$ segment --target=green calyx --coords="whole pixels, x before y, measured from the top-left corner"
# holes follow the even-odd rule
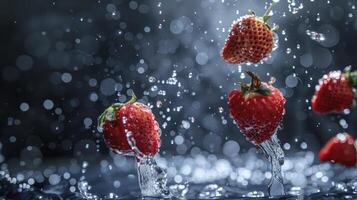
[[[267,88],[265,84],[262,84],[258,76],[254,73],[250,71],[246,71],[246,72],[251,78],[251,83],[249,84],[242,83],[241,86],[241,90],[244,96],[247,97],[251,96],[252,94],[255,95],[259,94],[260,95],[267,96],[271,95],[271,90],[268,88]]]
[[[266,23],[272,16],[271,12],[273,7],[277,4],[276,3],[274,0],[269,7],[267,9],[262,17],[263,21]]]
[[[352,87],[357,88],[357,71],[351,71],[351,67],[346,67],[344,71],[344,74],[345,76],[349,81],[352,86]]]
[[[137,98],[134,93],[133,95],[129,101],[125,103],[115,103],[110,106],[106,109],[104,111],[98,118],[98,128],[101,129],[102,129],[103,125],[106,121],[112,121],[116,119],[116,111],[125,105],[135,103],[137,100]]]
[[[357,100],[357,91],[356,92],[355,90],[357,90],[357,75],[357,71],[351,71],[351,66],[344,68],[344,76],[346,77],[350,84],[354,89],[354,94],[354,95]]]
[[[267,22],[272,16],[272,11],[273,7],[278,3],[275,1],[273,1],[270,5],[265,12],[262,17],[259,17],[259,19],[263,21],[265,25],[269,27],[271,30],[272,31],[276,33],[279,31],[279,26],[277,25],[273,25],[272,29],[267,23]],[[254,15],[255,17],[255,12],[251,10],[249,10],[248,13],[250,15]]]

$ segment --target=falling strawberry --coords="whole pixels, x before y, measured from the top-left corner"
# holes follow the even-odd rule
[[[261,82],[255,74],[251,72],[246,72],[252,78],[252,82],[249,85],[245,84],[241,84],[241,90],[234,90],[229,95],[228,103],[231,115],[238,125],[241,131],[246,137],[247,139],[255,144],[259,144],[267,140],[269,140],[276,131],[282,119],[285,112],[285,99],[280,91],[269,83]]]
[[[270,11],[271,13],[272,6],[276,3],[273,3],[267,10],[263,17],[258,17],[252,12],[248,15],[242,17],[236,21],[233,22],[230,32],[222,50],[221,55],[224,60],[229,63],[234,64],[238,64],[248,62],[257,63],[267,56],[269,56],[272,51],[274,45],[274,41],[273,32],[277,30],[277,26],[270,28],[266,21],[271,17]]]
[[[330,161],[334,163],[337,163],[350,167],[355,165],[357,161],[357,156],[356,149],[354,143],[354,138],[350,135],[346,133],[342,133],[338,134],[329,140],[324,147],[320,150],[319,157],[321,161]]]
[[[312,110],[315,112],[320,114],[337,113],[341,112],[352,107],[354,103],[355,94],[355,89],[357,86],[357,71],[351,72],[348,68],[344,72],[338,71],[333,71],[323,76],[323,78],[319,80],[319,84],[316,88],[315,93],[311,101],[312,105]]]
[[[127,153],[133,153],[128,141],[127,134],[132,134],[136,144],[136,147],[145,155],[154,155],[158,152],[160,145],[159,125],[155,119],[155,117],[149,108],[145,105],[136,101],[136,97],[134,95],[131,100],[124,104],[117,103],[107,108],[99,118],[99,126],[102,130],[104,134],[104,139],[108,147],[116,152]]]

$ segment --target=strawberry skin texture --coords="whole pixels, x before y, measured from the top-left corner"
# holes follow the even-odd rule
[[[353,89],[350,84],[348,80],[345,76],[341,71],[335,71],[323,76],[323,78],[319,81],[320,83],[316,90],[314,95],[312,99],[312,108],[314,112],[321,114],[336,113],[343,112],[343,110],[347,109],[352,107],[354,99],[354,94]]]
[[[330,139],[322,149],[321,149],[319,153],[319,157],[321,161],[329,161],[347,166],[347,167],[351,167],[355,165],[357,161],[357,156],[356,149],[354,145],[354,139],[351,135],[347,134],[338,134],[338,135]]]
[[[259,144],[267,140],[271,139],[271,137],[276,131],[279,126],[279,123],[282,121],[285,110],[284,106],[285,104],[285,99],[280,91],[271,85],[270,84],[262,83],[271,91],[270,95],[266,96],[259,94],[252,93],[247,96],[243,95],[242,91],[238,90],[234,90],[229,94],[228,103],[230,109],[230,113],[233,118],[236,122],[241,131],[245,136],[248,140],[255,144]]]
[[[159,151],[160,143],[159,125],[155,119],[155,117],[151,111],[148,107],[141,103],[135,102],[136,103],[125,104],[120,108],[116,110],[115,119],[113,120],[107,120],[103,125],[104,140],[108,147],[115,151],[124,152],[131,152],[131,149],[128,143],[126,135],[128,131],[132,132],[137,146],[140,151],[144,154],[153,156]]]
[[[272,51],[274,44],[273,33],[270,28],[266,23],[259,19],[254,15],[246,15],[233,23],[229,34],[221,53],[222,58],[227,62],[233,64],[238,64],[248,62],[257,63],[266,57],[269,56]]]

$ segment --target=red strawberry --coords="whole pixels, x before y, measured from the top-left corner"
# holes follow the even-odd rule
[[[99,118],[99,126],[102,130],[104,134],[104,139],[108,147],[115,151],[125,153],[133,153],[127,140],[127,133],[131,132],[138,148],[143,154],[154,156],[158,151],[160,146],[160,142],[159,125],[155,119],[155,117],[149,108],[145,105],[136,101],[136,97],[135,96],[128,102],[124,104],[114,104],[105,110]]]
[[[325,74],[321,80],[320,78],[319,84],[316,88],[315,93],[311,101],[312,105],[312,110],[317,113],[321,114],[336,113],[341,112],[344,110],[352,107],[354,102],[354,96],[355,94],[353,86],[356,86],[357,80],[356,72],[351,72],[348,70],[343,73],[340,71],[333,71],[326,75]]]
[[[357,156],[356,149],[354,145],[354,138],[350,135],[346,133],[340,134],[342,133],[338,134],[334,137],[329,140],[324,147],[320,150],[319,157],[321,161],[330,161],[336,163],[337,163],[350,167],[355,165],[357,161]]]
[[[257,63],[267,56],[269,56],[272,51],[274,45],[274,41],[273,32],[277,27],[271,29],[266,22],[271,17],[269,14],[273,5],[273,3],[268,9],[266,13],[263,17],[258,17],[253,13],[242,17],[236,21],[233,22],[230,32],[221,53],[222,58],[228,63],[237,64],[248,62]]]
[[[252,83],[248,85],[246,84],[241,84],[241,90],[234,90],[229,95],[228,103],[231,115],[236,122],[240,129],[247,139],[255,144],[259,144],[271,138],[271,137],[277,130],[285,112],[285,99],[280,91],[269,83],[261,82],[255,74],[251,72],[246,72],[252,77]]]

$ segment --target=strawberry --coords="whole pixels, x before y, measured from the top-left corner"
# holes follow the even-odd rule
[[[346,133],[340,133],[335,136],[328,141],[325,146],[321,149],[319,153],[319,157],[321,161],[330,161],[334,163],[337,163],[350,167],[355,165],[357,161],[357,156],[356,149],[354,143],[354,138],[350,135]]]
[[[285,99],[280,91],[269,83],[261,82],[257,76],[253,73],[248,71],[247,74],[252,77],[252,81],[249,85],[245,84],[241,84],[241,90],[234,90],[229,94],[228,103],[231,115],[236,122],[242,132],[248,140],[255,144],[259,144],[267,140],[269,140],[276,131],[282,119],[285,112]]]
[[[130,154],[134,153],[128,142],[127,134],[131,133],[135,141],[135,144],[139,151],[145,155],[154,155],[158,152],[160,145],[160,130],[159,125],[155,119],[155,117],[149,108],[145,105],[136,101],[136,97],[134,95],[133,98],[128,102],[124,104],[116,103],[107,108],[99,118],[99,126],[104,134],[104,140],[108,147],[118,153]]]
[[[274,44],[274,40],[273,31],[277,31],[277,26],[271,29],[266,22],[271,17],[270,13],[274,2],[267,10],[263,17],[259,17],[255,16],[254,12],[240,18],[232,23],[231,29],[227,39],[222,50],[221,55],[224,60],[229,63],[234,64],[247,63],[245,62],[257,63],[267,56],[269,56],[272,51]]]
[[[337,113],[341,112],[352,107],[354,103],[355,89],[353,88],[357,86],[357,72],[351,72],[348,68],[344,72],[338,71],[333,71],[323,76],[323,78],[319,80],[319,84],[316,88],[315,94],[312,98],[311,103],[313,111],[320,114]]]

